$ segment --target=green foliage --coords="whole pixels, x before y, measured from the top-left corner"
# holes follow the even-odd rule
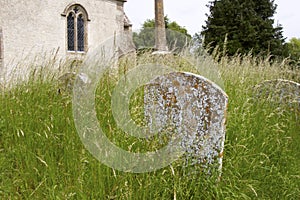
[[[178,32],[179,32],[187,36],[187,37],[191,37],[190,33],[189,35],[187,29],[181,26],[176,22],[174,21],[169,21],[171,20],[167,17],[169,16],[165,16],[164,18],[165,24],[165,28],[168,29]],[[142,26],[142,29],[149,28],[155,28],[155,20],[153,19],[149,19],[145,21]]]
[[[250,0],[246,1],[242,0],[213,0],[208,6],[210,10],[208,17],[201,33],[205,38],[204,43],[205,47],[210,47],[213,49],[218,46],[221,51],[225,50],[227,55],[231,56],[237,53],[246,54],[250,52],[254,55],[260,54],[265,55],[286,56],[287,50],[284,44],[284,39],[282,33],[282,28],[279,24],[275,28],[273,27],[274,21],[273,16],[276,10],[276,4],[274,4],[274,0]]]
[[[167,43],[169,50],[180,49],[186,45],[191,39],[191,35],[189,34],[188,33],[187,29],[181,26],[176,22],[174,21],[170,21],[170,20],[166,15],[165,17],[165,25],[166,31]],[[154,48],[155,44],[155,20],[153,19],[149,19],[144,22],[140,31],[141,32],[134,32],[133,35],[133,40],[137,48],[137,49],[146,48]]]
[[[294,38],[290,39],[289,43],[287,43],[289,49],[290,57],[292,61],[293,63],[294,61],[294,64],[300,65],[300,38],[296,39],[298,38]]]

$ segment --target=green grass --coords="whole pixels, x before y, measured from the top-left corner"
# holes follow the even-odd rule
[[[197,166],[183,169],[181,161],[176,161],[172,165],[153,172],[137,174],[116,171],[102,164],[91,155],[84,147],[76,131],[73,121],[71,95],[65,94],[58,94],[58,85],[55,78],[32,78],[16,87],[8,89],[4,88],[1,92],[0,107],[0,199],[300,199],[300,111],[282,104],[276,105],[254,98],[253,86],[265,80],[279,78],[292,80],[299,82],[300,75],[299,71],[289,69],[284,62],[270,64],[268,60],[260,60],[255,57],[236,57],[231,59],[223,58],[219,64],[225,90],[229,97],[229,103],[227,115],[227,125],[224,160],[221,180],[216,182],[216,174],[211,175],[190,172],[201,171]],[[112,117],[109,98],[111,90],[115,84],[114,79],[104,79],[97,93],[97,114],[109,138],[124,149],[136,142],[134,149],[140,151],[145,141],[127,137],[117,128]],[[132,100],[131,108],[138,116],[142,111],[139,106],[142,99],[137,94],[137,98]],[[138,64],[148,62],[151,58],[147,57],[138,59]],[[172,64],[187,65],[184,61],[171,60]],[[123,63],[122,73],[130,68]]]

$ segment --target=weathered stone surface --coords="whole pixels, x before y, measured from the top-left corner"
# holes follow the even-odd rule
[[[256,85],[254,88],[254,93],[256,97],[257,98],[261,100],[263,99],[264,100],[275,103],[283,103],[289,105],[298,105],[300,109],[300,84],[289,80],[277,79],[274,80],[268,80]]]
[[[3,60],[3,37],[2,28],[0,25],[0,69],[1,71]]]
[[[167,46],[166,35],[165,24],[164,13],[163,0],[155,0],[155,46],[156,50],[161,51],[166,51],[168,50]]]
[[[91,51],[96,48],[103,42],[114,35],[123,34],[125,25],[127,27],[131,25],[124,24],[125,15],[123,9],[124,0],[79,0],[75,1],[63,0],[58,1],[16,0],[1,0],[0,7],[0,25],[4,36],[2,42],[5,50],[1,52],[2,64],[6,67],[11,67],[11,62],[16,63],[21,62],[23,66],[25,58],[31,62],[37,62],[35,58],[38,56],[44,57],[44,54],[51,54],[52,50],[57,51],[56,59],[73,58],[81,58],[82,52],[77,55],[72,52],[68,52],[67,47],[67,41],[66,12],[67,8],[74,4],[82,6],[86,11],[88,15],[87,30],[87,48]],[[26,16],[21,15],[17,13],[26,13]]]
[[[151,132],[161,133],[167,127],[172,127],[174,131],[166,133],[170,136],[174,134],[179,134],[181,138],[181,145],[185,152],[187,165],[199,164],[206,167],[213,163],[218,165],[221,169],[225,136],[225,125],[226,111],[228,99],[227,95],[215,84],[201,76],[189,73],[177,72],[172,73],[159,77],[152,81],[145,89],[145,117]]]

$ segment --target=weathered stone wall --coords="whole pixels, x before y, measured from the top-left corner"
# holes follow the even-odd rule
[[[3,40],[2,27],[0,27],[0,71],[2,69],[3,65]]]
[[[3,34],[4,58],[4,65],[7,65],[13,61],[15,63],[25,58],[25,56],[27,61],[37,56],[46,54],[55,53],[58,49],[58,57],[63,57],[68,54],[66,47],[66,41],[67,37],[66,30],[66,17],[61,15],[67,7],[72,4],[81,4],[86,10],[90,20],[87,25],[88,33],[88,48],[91,50],[108,37],[109,37],[124,30],[124,18],[123,5],[124,1],[104,0],[79,0],[75,1],[71,0],[61,0],[57,1],[53,0],[0,0],[0,27],[2,27]]]

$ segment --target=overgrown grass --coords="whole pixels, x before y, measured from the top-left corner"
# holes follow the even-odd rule
[[[253,92],[253,86],[265,80],[280,78],[292,80],[299,82],[300,72],[295,70],[291,70],[284,63],[275,63],[271,65],[267,59],[263,60],[249,56],[236,58],[222,58],[219,64],[219,68],[229,100],[224,160],[221,181],[216,181],[218,176],[189,172],[200,170],[197,166],[186,168],[181,167],[182,162],[178,161],[169,166],[154,172],[139,174],[135,174],[117,171],[107,167],[94,158],[84,147],[76,131],[73,121],[71,95],[67,93],[59,94],[56,79],[39,79],[37,75],[17,87],[1,90],[0,107],[0,199],[300,199],[300,113],[299,109],[282,104],[274,104],[258,99]],[[117,79],[109,78],[102,81],[99,87],[96,97],[98,116],[108,136],[117,144],[127,150],[132,143],[137,142],[136,146],[130,146],[134,150],[139,150],[146,141],[137,141],[130,137],[126,137],[116,126],[111,113],[109,97]],[[161,60],[167,64],[187,68],[189,63],[176,58]],[[143,111],[138,106],[143,99],[138,96],[132,101],[131,107],[134,113],[139,114]],[[127,60],[118,71],[122,74],[131,68],[127,65],[135,63]],[[138,58],[137,64],[151,62],[151,57],[147,56]]]

